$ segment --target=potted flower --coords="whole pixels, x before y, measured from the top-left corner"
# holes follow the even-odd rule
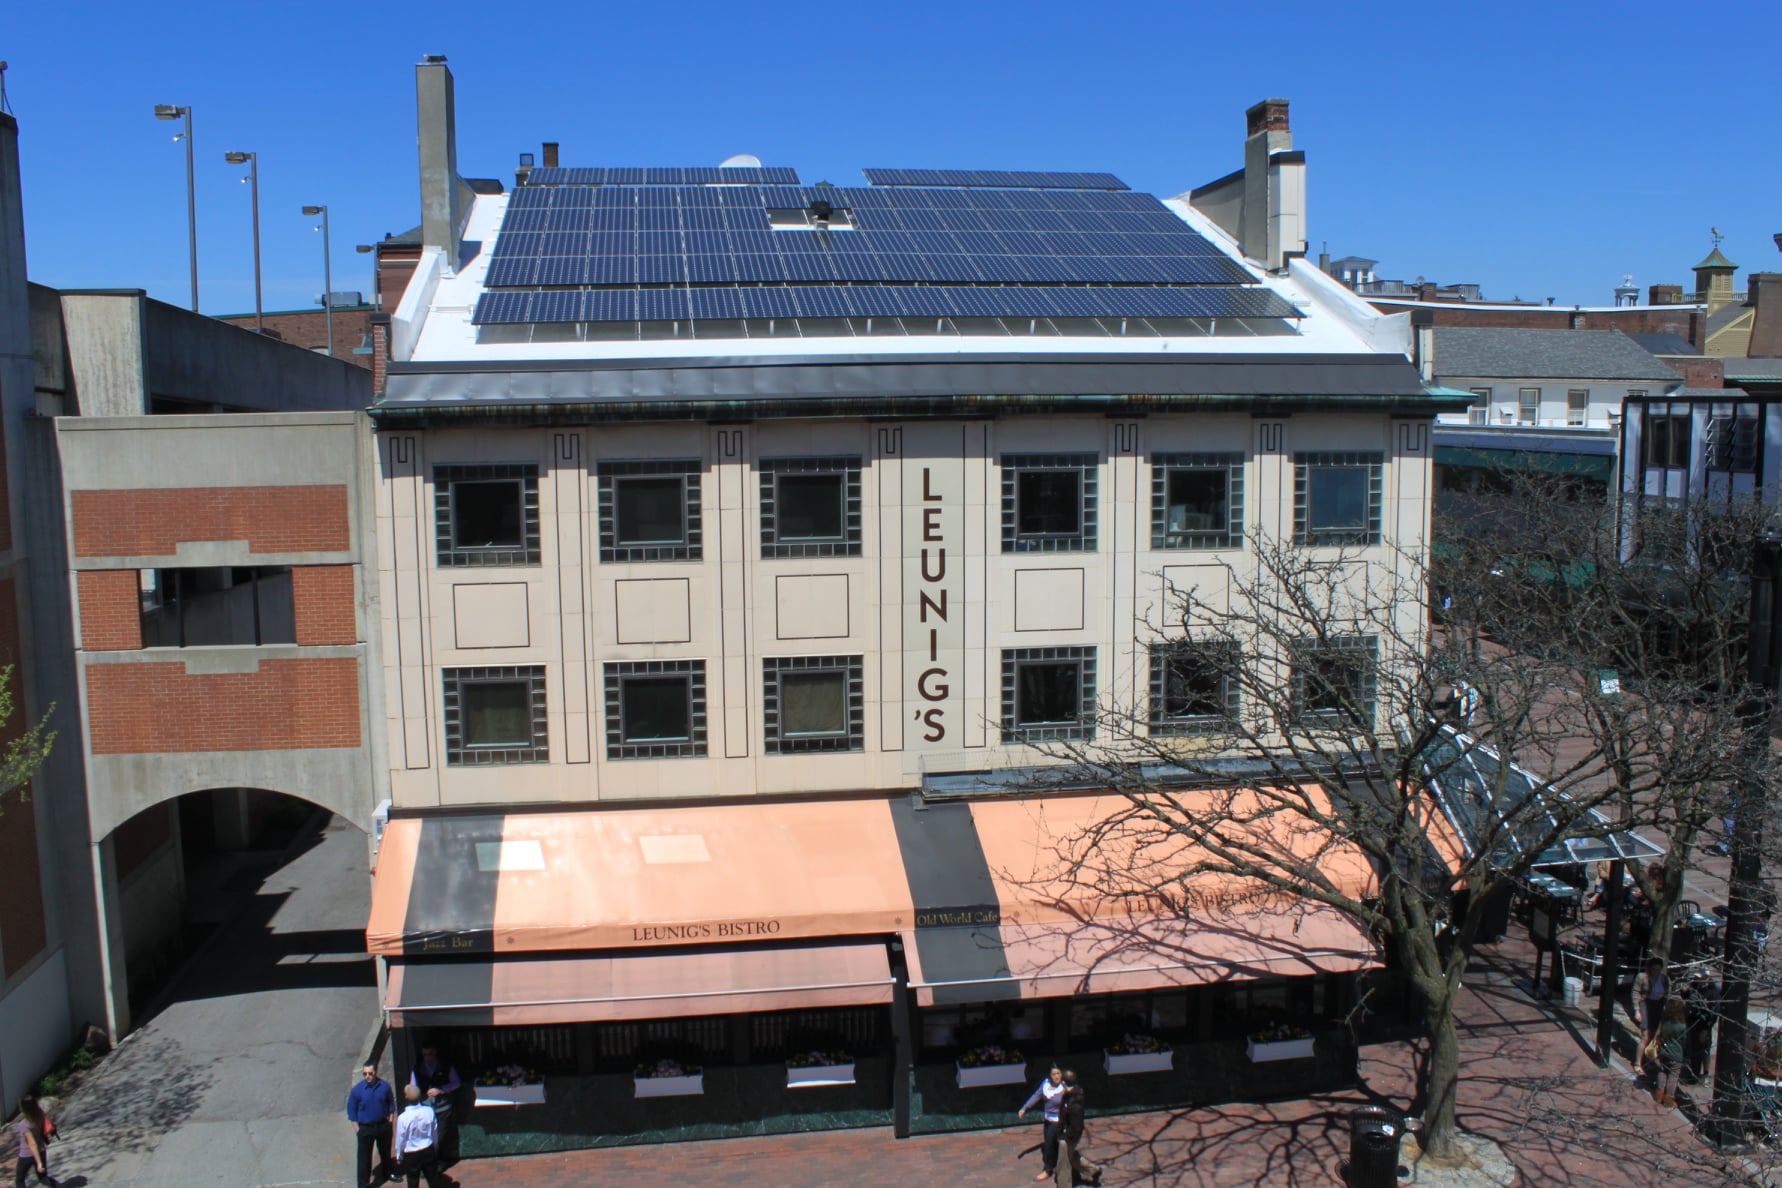
[[[1168,1044],[1153,1036],[1141,1033],[1127,1033],[1117,1042],[1104,1049],[1104,1069],[1110,1075],[1124,1075],[1150,1072],[1169,1071],[1173,1069],[1173,1051]]]
[[[475,1099],[478,1106],[500,1106],[526,1104],[542,1104],[546,1099],[541,1077],[536,1071],[513,1063],[493,1067],[477,1077],[475,1081]]]
[[[794,1054],[787,1059],[787,1087],[855,1084],[855,1059],[847,1052],[813,1050]]]
[[[1251,1034],[1247,1041],[1248,1058],[1255,1063],[1311,1058],[1314,1054],[1314,1043],[1311,1031],[1298,1026],[1281,1023],[1265,1027]]]
[[[638,1064],[634,1071],[634,1094],[635,1098],[696,1095],[703,1095],[703,1070],[698,1064],[666,1058]]]
[[[999,1045],[986,1045],[968,1049],[956,1061],[956,1085],[961,1088],[1023,1083],[1026,1078],[1026,1059],[1020,1051]]]

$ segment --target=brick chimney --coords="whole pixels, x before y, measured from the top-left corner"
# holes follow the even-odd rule
[[[423,246],[440,248],[445,253],[447,270],[454,274],[460,262],[462,232],[474,195],[459,175],[456,166],[454,82],[443,55],[430,55],[416,67],[418,129]]]
[[[1245,144],[1244,177],[1238,236],[1246,256],[1275,271],[1283,268],[1289,255],[1306,253],[1305,154],[1293,151],[1287,99],[1266,99],[1246,111],[1247,135]]]
[[[1748,303],[1754,307],[1752,327],[1747,352],[1748,356],[1782,356],[1782,272],[1755,272],[1748,274]]]
[[[1648,300],[1650,305],[1677,305],[1684,304],[1683,286],[1675,284],[1654,284],[1649,287],[1649,295]]]
[[[542,168],[559,168],[559,142],[544,142],[542,146]]]

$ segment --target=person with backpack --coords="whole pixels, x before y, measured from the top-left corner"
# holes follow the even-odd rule
[[[18,1145],[18,1159],[15,1171],[15,1188],[24,1188],[33,1172],[38,1183],[54,1186],[59,1182],[49,1173],[47,1148],[55,1133],[54,1124],[34,1096],[24,1096],[20,1102],[20,1117],[15,1126]]]

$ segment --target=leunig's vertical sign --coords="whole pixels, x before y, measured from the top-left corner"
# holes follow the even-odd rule
[[[955,749],[963,746],[962,689],[964,625],[963,566],[963,466],[958,458],[913,449],[904,474],[905,576],[903,585],[905,665],[906,748],[913,749]]]

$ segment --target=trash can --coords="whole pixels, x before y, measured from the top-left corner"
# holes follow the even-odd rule
[[[1400,1149],[1404,1128],[1402,1115],[1380,1107],[1361,1107],[1351,1112],[1351,1136],[1348,1181],[1350,1188],[1393,1188],[1397,1184]]]
[[[1572,1006],[1580,1005],[1583,992],[1584,984],[1582,979],[1574,976],[1567,976],[1562,983],[1564,1004]]]

